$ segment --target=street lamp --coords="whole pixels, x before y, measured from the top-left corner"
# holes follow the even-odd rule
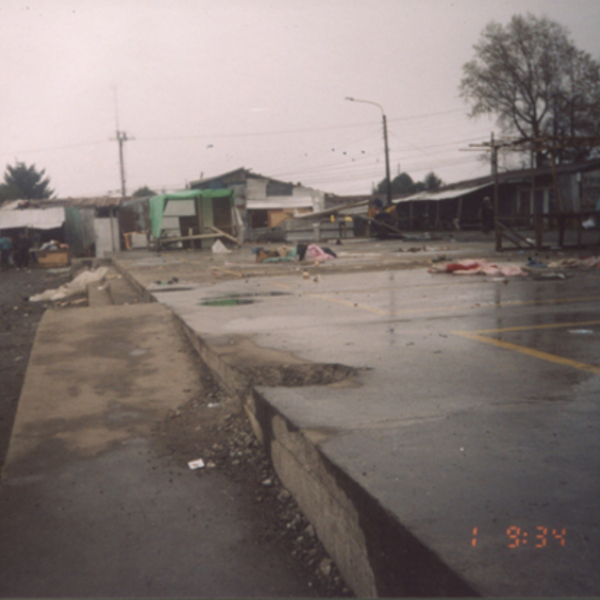
[[[382,106],[378,103],[366,100],[361,100],[350,97],[346,97],[346,100],[354,102],[368,103],[376,106],[381,110],[383,122],[384,148],[385,155],[386,175],[386,188],[387,206],[390,206],[392,202],[392,194],[390,174],[387,128],[387,122],[385,113]]]

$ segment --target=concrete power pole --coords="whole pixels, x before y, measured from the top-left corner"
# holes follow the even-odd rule
[[[124,142],[128,141],[127,132],[116,130],[116,139],[119,144],[120,175],[121,179],[121,193],[123,198],[126,197],[126,179],[125,174],[124,155],[123,146]]]

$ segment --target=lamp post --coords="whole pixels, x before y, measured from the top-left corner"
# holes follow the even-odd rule
[[[385,113],[383,107],[378,103],[366,100],[361,100],[350,97],[346,97],[346,100],[354,102],[368,103],[376,106],[381,110],[383,122],[384,148],[385,155],[386,177],[386,195],[387,201],[386,205],[390,206],[392,202],[392,194],[390,174],[387,128],[387,122]]]

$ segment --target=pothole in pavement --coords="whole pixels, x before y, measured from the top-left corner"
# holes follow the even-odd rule
[[[202,299],[198,304],[202,306],[232,306],[252,304],[261,298],[287,296],[292,294],[285,292],[271,291],[273,292],[253,292],[241,294],[232,294],[225,296],[214,297]]]

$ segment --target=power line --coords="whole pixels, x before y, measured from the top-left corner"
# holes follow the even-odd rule
[[[14,151],[9,153],[8,152],[0,154],[0,156],[9,156],[25,154],[48,152],[69,149],[102,145],[108,143],[105,139],[104,141],[92,142],[87,142],[47,148],[38,149],[30,150]]]

